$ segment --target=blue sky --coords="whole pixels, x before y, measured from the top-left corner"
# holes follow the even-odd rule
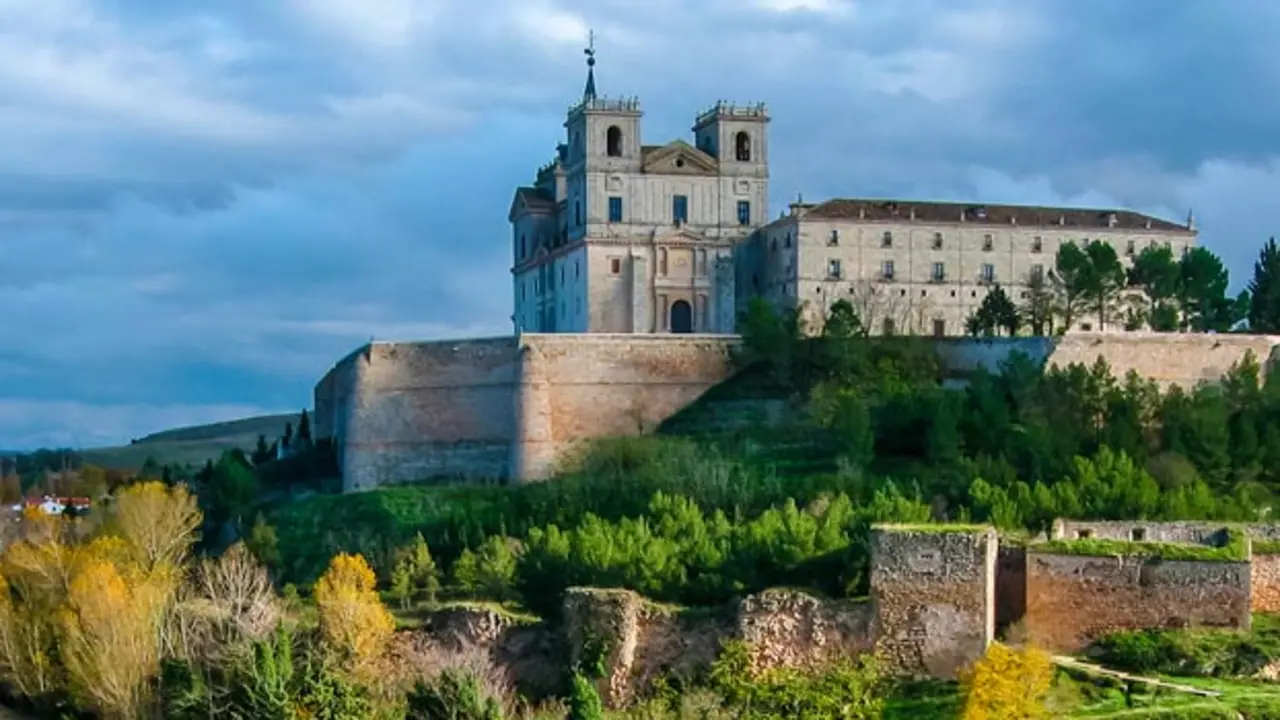
[[[1238,284],[1247,273],[1258,245],[1280,226],[1280,43],[1280,4],[1270,0],[892,0],[276,0],[39,0],[0,0],[0,448],[109,444],[168,427],[304,407],[314,383],[337,358],[369,338],[408,339],[509,333],[508,206],[512,189],[552,156],[566,108],[581,91],[587,27],[598,33],[600,92],[642,98],[646,143],[688,136],[694,114],[720,98],[770,103],[773,212],[792,199],[855,195],[1126,206],[1180,220],[1194,207],[1204,243],[1226,259]]]

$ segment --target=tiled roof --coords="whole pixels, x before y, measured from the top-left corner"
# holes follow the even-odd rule
[[[525,186],[517,188],[517,195],[532,209],[539,209],[554,210],[556,206],[555,198],[544,190],[534,187]]]
[[[1193,232],[1185,226],[1128,210],[1068,208],[988,204],[859,199],[833,199],[812,206],[803,216],[810,218],[827,219],[860,219],[870,221],[911,221],[935,224],[959,224],[963,222],[996,225],[1016,225],[1026,227],[1056,227],[1172,231]]]

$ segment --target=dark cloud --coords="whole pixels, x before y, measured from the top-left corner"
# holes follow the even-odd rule
[[[601,90],[643,98],[646,143],[688,136],[694,115],[720,98],[768,101],[774,115],[770,144],[775,212],[801,192],[809,199],[852,194],[998,201],[1126,205],[1179,219],[1194,205],[1207,242],[1240,278],[1277,220],[1276,111],[1280,54],[1271,39],[1280,23],[1280,6],[1262,0],[1174,4],[1161,0],[903,0],[891,3],[832,0],[475,1],[419,0],[227,2],[210,11],[184,3],[48,0],[0,7],[0,294],[0,447],[119,441],[172,425],[303,406],[316,379],[340,356],[370,337],[407,339],[506,332],[510,310],[508,203],[512,186],[529,181],[563,135],[563,113],[583,86],[582,37],[589,25],[599,33]]]

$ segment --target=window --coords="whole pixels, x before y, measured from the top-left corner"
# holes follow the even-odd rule
[[[981,271],[983,281],[989,283],[994,282],[995,278],[995,268],[993,264],[983,264]]]
[[[745,200],[741,200],[737,202],[737,217],[739,225],[749,225],[751,221],[750,202]]]
[[[1033,282],[1039,283],[1044,281],[1044,266],[1041,264],[1032,264],[1029,275]]]
[[[1142,542],[1146,540],[1146,535],[1145,528],[1132,528],[1130,535],[1132,542]]]
[[[984,251],[991,251],[993,248],[993,236],[990,234],[985,234],[983,240],[983,247],[982,245]]]
[[[688,197],[684,195],[674,195],[672,205],[672,219],[674,224],[679,225],[687,223],[688,217]]]
[[[574,277],[575,275],[575,280],[580,278],[580,261],[575,259],[575,270]]]
[[[527,254],[527,250],[526,237],[523,233],[520,237],[519,246],[519,252],[518,259],[524,259]]]
[[[1131,256],[1136,255],[1136,242],[1132,240],[1128,240],[1126,244],[1126,255]]]
[[[612,275],[619,275],[621,271],[621,258],[614,257],[616,258],[610,258],[610,271]]]
[[[942,232],[935,232],[933,237],[932,246],[933,249],[938,250],[942,249],[944,244]]]
[[[882,277],[886,280],[894,280],[894,262],[890,260],[891,261],[884,261],[882,265]]]
[[[575,201],[574,207],[575,219],[575,226],[582,226],[582,210],[580,201]]]
[[[944,281],[946,276],[945,269],[945,263],[941,262],[934,262],[932,268],[932,273],[931,277],[934,282],[940,282]]]
[[[827,273],[829,279],[839,279],[841,276],[841,261],[838,259],[829,259]]]
[[[933,335],[938,338],[945,337],[946,333],[946,321],[942,319],[935,319],[933,322]]]
[[[837,246],[839,243],[839,230],[834,229],[830,231],[828,239],[828,246]]]
[[[623,199],[620,197],[608,197],[608,214],[610,223],[620,223],[623,219]]]
[[[1076,539],[1087,539],[1092,537],[1092,531],[1087,529],[1076,531]]]
[[[749,162],[751,159],[751,142],[750,137],[746,131],[739,131],[735,137],[735,156],[737,161],[744,162]]]
[[[785,237],[785,248],[791,248],[792,244],[792,238],[790,232],[788,232]]]
[[[884,231],[882,238],[882,247],[887,248],[892,247],[893,241],[893,235],[891,231]]]
[[[607,155],[611,157],[621,157],[623,154],[623,139],[621,129],[616,126],[610,126],[607,131],[606,139],[607,151]]]
[[[1041,236],[1035,236],[1032,240],[1032,245],[1031,249],[1033,253],[1038,253],[1042,252],[1043,246],[1043,241]]]
[[[893,318],[884,318],[882,325],[882,334],[888,336],[895,335],[895,324]]]

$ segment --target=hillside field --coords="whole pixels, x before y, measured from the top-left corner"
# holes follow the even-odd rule
[[[265,436],[269,442],[283,434],[286,423],[298,420],[295,413],[252,417],[217,423],[172,429],[150,434],[129,445],[83,449],[81,454],[85,463],[111,469],[137,469],[150,458],[161,464],[181,464],[202,465],[208,460],[215,460],[222,452],[232,449],[252,450],[260,434]]]

